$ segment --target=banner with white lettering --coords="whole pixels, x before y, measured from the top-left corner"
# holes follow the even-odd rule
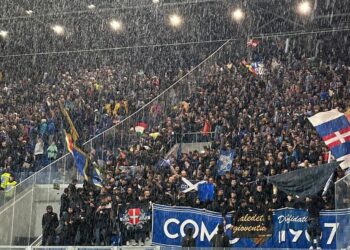
[[[194,229],[194,235],[197,247],[210,247],[210,241],[217,231],[217,226],[223,222],[222,214],[205,210],[186,207],[174,207],[159,205],[153,205],[153,217],[152,221],[153,233],[153,244],[165,246],[181,246],[181,239],[185,236],[186,228],[190,226]],[[230,242],[233,247],[250,248],[258,247],[261,248],[310,248],[310,238],[307,232],[307,211],[296,209],[285,209],[276,210],[273,215],[273,236],[264,240],[266,241],[247,238],[234,238],[231,229],[231,218],[228,214],[226,218],[226,234],[230,237]],[[322,211],[320,221],[322,229],[322,237],[320,242],[322,249],[336,249],[336,238],[340,244],[347,245],[348,235],[346,234],[350,215],[350,209],[347,210],[327,211]],[[344,238],[344,243],[338,240]],[[336,217],[338,217],[338,223],[336,223]]]
[[[237,216],[235,226],[233,229],[233,233],[234,237],[245,238],[267,238],[272,236],[272,231],[273,229],[271,221],[271,216],[262,209],[255,211],[250,211],[246,213],[242,213]]]

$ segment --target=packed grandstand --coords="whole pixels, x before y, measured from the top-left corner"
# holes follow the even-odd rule
[[[322,216],[338,212],[337,208],[347,208],[349,204],[347,185],[340,186],[341,195],[334,184],[347,176],[346,168],[337,164],[329,143],[310,119],[321,112],[338,112],[348,125],[350,118],[350,70],[348,34],[340,32],[342,39],[338,40],[327,34],[319,34],[308,37],[246,37],[242,39],[230,39],[217,46],[190,47],[196,56],[186,55],[187,49],[128,52],[116,58],[134,58],[126,61],[109,59],[97,66],[71,66],[48,71],[44,66],[36,75],[8,77],[5,69],[0,80],[0,130],[1,206],[15,199],[14,187],[37,173],[50,173],[50,184],[60,191],[59,211],[54,210],[49,202],[42,207],[48,211],[42,217],[42,245],[73,246],[141,246],[153,244],[165,246],[225,246],[224,236],[218,240],[218,235],[226,233],[230,238],[230,245],[242,247],[263,247],[283,248],[299,246],[330,249],[340,242],[333,232],[321,238],[320,210]],[[274,180],[280,176],[298,171],[312,176],[313,169],[325,168],[331,165],[331,176],[321,185],[315,176],[309,187],[303,186],[303,190],[289,189]],[[286,235],[274,233],[275,223],[308,222],[307,235],[302,245],[272,245],[285,243]],[[188,216],[162,221],[162,213],[179,213],[188,212]],[[293,229],[290,241],[296,242],[302,233]],[[290,179],[288,183],[305,182],[300,176],[290,175],[297,180]],[[294,216],[275,216],[282,211],[292,211]],[[322,224],[322,229],[333,226],[333,219]],[[209,219],[193,219],[201,213]],[[164,235],[154,234],[158,229],[164,231]],[[338,140],[343,144],[347,140],[345,136]],[[146,63],[136,62],[141,56]],[[239,239],[252,238],[249,243]],[[256,226],[249,222],[264,222]],[[181,230],[176,234],[175,225]],[[255,230],[256,235],[247,233]],[[144,60],[146,54],[151,60]],[[219,223],[209,224],[217,219]]]

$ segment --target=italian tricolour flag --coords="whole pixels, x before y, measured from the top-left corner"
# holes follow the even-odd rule
[[[145,129],[147,129],[148,125],[148,124],[144,122],[140,122],[138,123],[137,123],[135,127],[135,132],[136,130],[137,135],[141,135],[143,134]]]

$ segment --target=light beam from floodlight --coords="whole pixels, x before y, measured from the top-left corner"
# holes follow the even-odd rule
[[[121,31],[123,28],[122,22],[118,20],[114,20],[114,19],[110,21],[110,26],[112,30],[117,31]]]
[[[306,1],[302,1],[304,2],[300,2],[297,8],[299,14],[303,15],[305,16],[310,14],[311,12],[311,7],[310,2]]]
[[[176,14],[173,14],[169,16],[169,21],[171,26],[176,27],[180,27],[182,25],[183,21],[182,17]]]
[[[239,22],[243,20],[244,18],[244,12],[239,8],[235,9],[232,13],[232,17],[234,21],[235,20],[237,22]]]
[[[26,12],[25,10],[26,14],[31,15],[33,14],[33,11],[31,10],[26,10]]]
[[[3,39],[7,38],[8,34],[8,31],[2,30],[0,30],[0,37],[4,38]]]
[[[97,7],[93,4],[89,4],[91,5],[88,5],[88,9],[90,9],[91,10],[96,8]]]
[[[63,35],[64,33],[64,27],[60,25],[54,25],[52,28],[54,32],[58,35]]]

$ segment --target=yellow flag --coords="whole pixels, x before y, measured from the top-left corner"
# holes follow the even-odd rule
[[[74,142],[76,142],[79,137],[79,136],[71,119],[68,112],[63,106],[61,102],[59,102],[59,104],[61,112],[65,118],[69,125],[70,133],[72,136]]]

